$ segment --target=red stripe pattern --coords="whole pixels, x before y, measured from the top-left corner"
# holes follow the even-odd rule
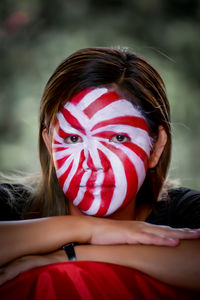
[[[130,201],[134,201],[138,190],[143,182],[148,168],[148,163],[151,147],[151,140],[149,136],[147,123],[139,110],[133,106],[130,102],[122,98],[114,91],[103,88],[97,88],[95,89],[86,89],[80,92],[62,107],[57,116],[56,124],[53,135],[53,158],[58,180],[67,198],[85,214],[96,216],[103,216],[110,215],[126,206]]]

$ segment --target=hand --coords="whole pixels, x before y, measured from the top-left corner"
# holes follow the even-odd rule
[[[67,258],[65,253],[62,249],[58,251],[44,255],[31,255],[22,257],[13,261],[0,269],[0,285],[1,285],[8,281],[13,279],[21,273],[34,268],[42,266],[59,262],[63,262],[67,261]]]
[[[94,222],[91,227],[92,229],[91,237],[89,243],[94,244],[148,244],[170,246],[176,246],[181,239],[196,239],[200,238],[200,229],[192,230],[187,228],[181,229],[176,229],[166,226],[155,225],[140,221],[123,221],[115,220],[101,219],[93,218]]]

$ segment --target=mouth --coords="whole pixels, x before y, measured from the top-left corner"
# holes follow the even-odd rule
[[[89,185],[79,186],[81,188],[113,188],[116,186],[110,185],[98,185],[92,184],[94,185],[90,184]]]

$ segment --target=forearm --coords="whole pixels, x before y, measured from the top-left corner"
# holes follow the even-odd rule
[[[88,226],[89,226],[88,217],[62,216],[54,217],[31,220],[20,221],[6,222],[1,222],[0,227],[0,237],[1,241],[0,258],[0,266],[16,258],[21,256],[34,254],[45,253],[53,251],[59,248],[64,244],[69,242],[76,241],[81,243],[85,243],[89,240],[89,236],[90,232]]]
[[[181,287],[200,291],[200,259],[199,255],[200,251],[200,241],[198,240],[189,241],[184,240],[176,247],[170,247],[147,245],[124,245],[102,246],[90,245],[82,246],[76,246],[76,252],[78,260],[87,260],[107,262],[114,263],[134,268],[143,272],[152,277],[165,283]]]
[[[159,226],[138,221],[118,221],[107,219],[84,216],[58,216],[47,218],[21,221],[5,222],[0,222],[0,238],[1,242],[0,255],[0,264],[1,266],[16,258],[28,255],[47,253],[52,252],[58,249],[63,245],[70,242],[74,242],[104,245],[108,244],[139,244],[137,243],[147,244],[164,245],[173,247],[177,245],[181,239],[196,239],[200,237],[200,230],[195,231],[186,229],[174,229],[169,227]],[[133,245],[133,250],[136,249]],[[118,260],[120,263],[120,256]]]

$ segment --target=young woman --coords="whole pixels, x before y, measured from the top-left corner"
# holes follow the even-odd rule
[[[194,290],[200,290],[200,261],[199,257],[200,245],[200,193],[185,188],[166,190],[165,183],[171,152],[170,110],[163,81],[155,69],[141,57],[129,51],[109,48],[89,48],[78,51],[67,58],[55,71],[46,85],[40,107],[40,124],[39,143],[42,172],[41,176],[33,177],[27,184],[1,184],[1,219],[5,221],[0,223],[1,245],[0,263],[2,267],[0,282],[2,284],[28,269],[57,262],[67,261],[65,250],[60,250],[63,245],[74,242],[79,244],[71,245],[67,255],[76,255],[77,260],[85,260],[107,262],[135,268],[165,283]]]

